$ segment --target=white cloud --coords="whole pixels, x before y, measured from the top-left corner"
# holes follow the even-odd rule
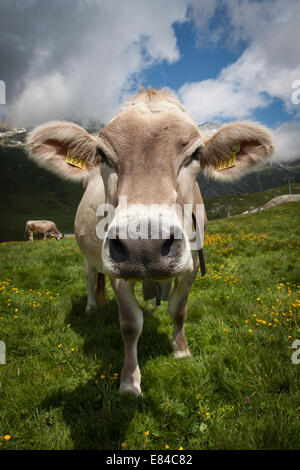
[[[283,124],[278,127],[274,132],[275,150],[272,160],[275,161],[285,162],[294,160],[299,159],[300,155],[300,121],[292,121]]]
[[[256,44],[249,47],[235,63],[229,66],[220,73],[220,80],[229,81],[233,82],[242,89],[247,88],[252,90],[257,95],[266,93],[271,98],[278,98],[282,100],[287,111],[297,113],[298,109],[292,104],[292,83],[298,76],[300,79],[300,66],[297,61],[288,65],[284,63],[284,59],[280,64],[277,56],[276,60],[260,45]]]
[[[300,25],[300,2],[296,0],[287,0],[283,2],[279,0],[267,0],[263,2],[244,0],[238,2],[234,0],[222,1],[213,1],[210,6],[211,11],[215,11],[217,7],[223,6],[224,11],[220,23],[215,26],[216,32],[212,39],[206,30],[206,41],[222,41],[229,47],[230,42],[236,43],[247,40],[248,46],[236,62],[224,68],[216,79],[201,81],[197,83],[187,83],[180,88],[179,93],[185,105],[192,105],[193,114],[198,120],[223,119],[239,119],[243,117],[251,117],[251,113],[257,108],[266,107],[273,99],[278,98],[282,100],[287,111],[299,115],[299,108],[292,103],[292,82],[300,77],[299,51],[298,49]],[[202,4],[194,3],[193,15],[199,23],[202,19]],[[204,14],[208,8],[205,1],[204,6]]]
[[[293,160],[300,157],[300,122],[296,119],[300,117],[300,105],[291,99],[295,91],[291,85],[300,78],[299,50],[300,14],[300,2],[296,0],[264,0],[263,2],[246,0],[214,0],[209,4],[192,2],[193,10],[191,16],[201,28],[199,39],[202,46],[210,42],[214,45],[220,41],[228,47],[238,45],[240,41],[246,41],[247,47],[239,58],[220,72],[219,76],[214,79],[184,84],[178,91],[178,95],[199,123],[207,121],[253,118],[256,109],[267,107],[275,99],[281,99],[286,111],[294,116],[295,120],[275,128],[275,140],[276,152],[273,158],[278,161]],[[214,25],[214,35],[209,34],[211,15],[222,7],[222,15],[219,10],[220,21]]]
[[[207,121],[235,119],[244,119],[251,116],[252,111],[259,107],[264,107],[269,103],[265,95],[256,93],[249,87],[243,87],[233,81],[227,80],[221,78],[206,80],[199,82],[185,84],[178,90],[178,94],[183,103],[192,114],[199,124]]]
[[[188,0],[151,0],[132,0],[128,2],[117,0],[110,2],[103,0],[75,0],[68,2],[63,0],[47,2],[46,10],[37,9],[37,1],[24,1],[24,8],[32,13],[28,20],[31,30],[24,33],[24,49],[31,51],[26,70],[18,84],[20,91],[10,107],[11,116],[16,123],[27,124],[35,124],[53,118],[79,120],[86,122],[90,120],[105,122],[111,118],[118,108],[122,95],[138,85],[140,73],[151,64],[165,60],[171,63],[177,60],[180,56],[173,27],[174,22],[185,22]],[[30,42],[26,45],[26,33],[30,38]],[[36,35],[32,37],[32,30],[36,31]]]
[[[67,86],[62,75],[58,73],[54,73],[42,78],[30,81],[16,101],[12,109],[13,116],[16,123],[20,123],[28,125],[32,125],[45,120],[57,119],[57,116],[62,116],[72,101],[70,90]],[[51,105],[49,105],[49,101],[51,101]]]
[[[199,123],[209,121],[253,118],[255,110],[265,108],[275,99],[281,99],[287,111],[294,115],[294,121],[282,125],[275,129],[276,154],[273,159],[282,161],[298,158],[300,145],[300,105],[292,102],[293,89],[291,84],[300,78],[299,52],[300,10],[300,0],[238,0],[151,0],[113,0],[52,0],[48,3],[37,0],[22,0],[22,7],[16,8],[16,2],[6,1],[0,3],[0,51],[2,70],[7,71],[7,76],[0,77],[6,81],[10,104],[13,90],[14,99],[10,107],[11,115],[18,124],[33,125],[51,119],[66,119],[87,122],[91,120],[106,122],[112,118],[122,101],[138,84],[143,71],[148,67],[164,60],[170,63],[176,62],[180,56],[173,25],[177,22],[186,21],[189,14],[190,26],[198,31],[199,46],[207,47],[208,43],[215,48],[220,42],[229,48],[238,46],[243,40],[244,51],[236,61],[223,69],[215,79],[186,83],[177,91],[180,98]]]

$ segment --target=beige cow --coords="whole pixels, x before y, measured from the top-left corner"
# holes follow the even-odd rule
[[[149,89],[143,90],[123,107],[118,115],[94,137],[78,125],[68,122],[50,122],[37,127],[29,136],[27,144],[31,158],[39,164],[66,179],[85,182],[86,188],[75,217],[75,236],[85,258],[88,293],[86,311],[96,307],[95,294],[98,273],[98,285],[103,292],[103,278],[105,274],[109,277],[118,302],[121,328],[125,347],[125,358],[121,376],[120,393],[133,393],[138,397],[141,393],[141,377],[137,356],[137,345],[143,326],[143,314],[134,295],[134,285],[136,281],[149,282],[157,289],[164,281],[175,280],[168,298],[169,311],[174,323],[172,346],[175,358],[183,358],[191,355],[184,332],[188,295],[199,268],[199,249],[192,249],[191,238],[179,216],[178,208],[193,208],[193,227],[203,231],[206,220],[205,215],[197,219],[196,209],[203,204],[196,177],[201,169],[207,176],[224,181],[240,177],[255,165],[264,161],[273,151],[272,139],[268,130],[260,125],[249,122],[237,122],[224,125],[210,138],[199,128],[192,117],[174,96],[163,91]],[[102,210],[104,203],[115,209],[103,235],[99,228],[106,216]],[[159,220],[158,236],[152,236],[152,228]]]
[[[33,235],[34,233],[39,234],[43,234],[44,236],[44,240],[45,240],[49,237],[54,236],[56,240],[60,240],[63,238],[63,234],[59,231],[55,223],[51,221],[45,220],[29,220],[26,222],[25,229],[25,235],[28,231],[29,237],[28,241],[32,242],[33,240]]]

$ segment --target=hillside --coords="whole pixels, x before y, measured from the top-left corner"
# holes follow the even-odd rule
[[[62,180],[43,169],[37,166],[28,159],[22,147],[0,147],[0,241],[11,240],[24,240],[24,230],[26,219],[47,219],[52,220],[56,223],[60,230],[66,233],[74,233],[73,223],[77,206],[81,198],[82,193],[82,189],[80,185],[67,182]]]
[[[224,195],[244,193],[254,193],[282,186],[288,184],[289,178],[295,183],[300,183],[300,162],[298,161],[288,165],[275,164],[263,166],[249,173],[239,180],[235,182],[228,183],[216,182],[206,178],[201,173],[198,178],[198,182],[202,193],[206,198],[210,198]]]
[[[209,221],[211,220],[227,217],[229,209],[229,216],[242,214],[242,213],[262,206],[267,202],[277,196],[288,194],[289,189],[288,184],[284,186],[278,187],[259,192],[251,193],[229,194],[211,198],[204,197],[204,201]],[[291,185],[291,190],[293,194],[300,193],[300,183],[295,183]]]
[[[111,286],[107,283],[108,304],[85,316],[86,289],[82,256],[74,240],[0,244],[0,339],[5,342],[7,349],[6,365],[1,365],[0,442],[2,449],[112,449],[163,450],[168,446],[170,450],[273,449],[299,449],[300,365],[293,361],[300,357],[293,345],[300,335],[299,310],[299,246],[300,203],[289,203],[264,212],[209,222],[205,246],[207,273],[204,277],[197,275],[188,300],[188,313],[185,330],[192,358],[174,360],[171,350],[172,324],[165,301],[154,311],[150,301],[143,300],[140,284],[136,286],[137,299],[144,312],[144,328],[137,348],[142,378],[143,397],[138,400],[118,395],[124,348],[119,323],[118,310]],[[9,434],[10,440],[2,439]]]

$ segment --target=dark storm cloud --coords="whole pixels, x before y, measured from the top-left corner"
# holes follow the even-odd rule
[[[8,103],[20,91],[24,85],[25,78],[33,65],[39,51],[48,50],[50,55],[40,58],[39,69],[35,71],[42,75],[54,69],[59,69],[63,64],[67,64],[68,60],[74,53],[81,54],[84,47],[84,41],[85,33],[90,29],[95,28],[97,20],[97,6],[91,2],[74,0],[71,2],[67,0],[2,0],[0,4],[0,78],[6,82]]]
[[[107,120],[115,110],[120,100],[120,96],[132,87],[134,78],[153,62],[165,60],[172,62],[179,57],[174,31],[172,25],[178,21],[185,21],[188,0],[169,0],[161,1],[135,0],[128,1],[116,0],[109,2],[105,0],[2,0],[0,4],[0,79],[5,81],[7,88],[7,101],[10,117],[18,123],[34,124],[46,119],[59,118],[69,118],[86,120],[93,119]]]

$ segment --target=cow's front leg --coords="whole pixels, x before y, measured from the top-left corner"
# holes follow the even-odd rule
[[[95,298],[95,289],[97,278],[97,271],[85,258],[84,262],[85,266],[85,274],[87,286],[87,304],[85,310],[86,313],[88,313],[92,310],[97,308],[97,306]]]
[[[197,268],[193,273],[186,274],[175,280],[173,289],[169,299],[169,312],[173,320],[174,325],[173,334],[173,338],[171,344],[175,358],[191,357],[184,331],[184,324],[187,314],[187,308],[186,306],[189,293],[197,272]]]
[[[121,394],[133,394],[137,397],[141,395],[141,386],[140,388],[141,376],[137,356],[137,345],[143,326],[143,314],[135,298],[132,286],[130,282],[119,279],[111,279],[111,283],[115,293],[119,307],[120,323],[125,349],[125,358],[123,368],[121,374],[121,382],[119,390]]]

